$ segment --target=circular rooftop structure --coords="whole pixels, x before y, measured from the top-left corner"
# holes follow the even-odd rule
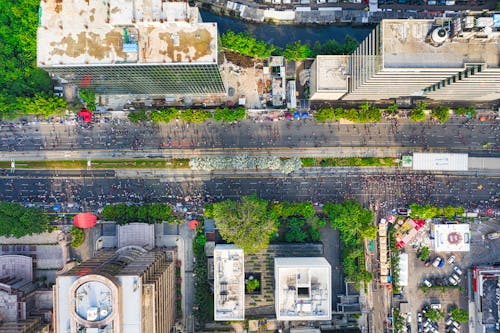
[[[79,286],[76,290],[76,297],[75,312],[83,319],[93,322],[106,319],[112,312],[113,308],[112,299],[112,292],[110,288],[101,282],[95,281],[90,281]]]
[[[119,308],[119,286],[112,277],[96,274],[90,274],[77,279],[71,287],[69,296],[74,306],[71,314],[74,320],[85,327],[103,327],[112,321],[116,314],[120,312]]]

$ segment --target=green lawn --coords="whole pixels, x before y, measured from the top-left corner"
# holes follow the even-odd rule
[[[303,167],[334,167],[357,166],[396,166],[399,164],[393,160],[396,158],[388,157],[384,158],[370,157],[362,158],[352,157],[347,158],[301,158]]]

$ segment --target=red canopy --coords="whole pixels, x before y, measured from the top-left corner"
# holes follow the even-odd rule
[[[90,228],[96,225],[97,217],[94,215],[90,213],[78,213],[74,218],[74,225],[77,227],[85,229],[86,228]]]
[[[198,225],[198,221],[194,219],[190,221],[189,224],[190,229],[194,230],[195,229],[196,229]]]
[[[79,117],[83,117],[84,122],[86,123],[90,123],[91,121],[91,112],[88,110],[84,108],[77,114]]]

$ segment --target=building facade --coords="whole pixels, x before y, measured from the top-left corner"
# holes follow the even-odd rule
[[[137,246],[127,246],[116,251],[112,250],[100,250],[97,255],[65,273],[57,277],[54,289],[54,325],[56,333],[83,332],[116,333],[124,332],[151,333],[169,333],[174,326],[175,314],[175,269],[174,264],[166,251],[157,248],[149,251]]]
[[[63,82],[83,88],[88,88],[102,95],[175,96],[196,96],[219,95],[226,93],[218,65],[217,28],[216,23],[202,23],[197,7],[191,7],[185,2],[168,2],[160,0],[145,1],[135,0],[64,0],[42,0],[40,7],[40,20],[37,35],[37,65],[50,73],[53,78],[59,78]]]

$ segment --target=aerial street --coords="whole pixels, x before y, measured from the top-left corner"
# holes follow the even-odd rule
[[[1,3],[0,142],[0,333],[196,333],[201,332],[352,333],[494,333],[500,330],[500,60],[500,3],[493,1],[354,1],[211,1],[113,0],[99,1],[21,0]]]

